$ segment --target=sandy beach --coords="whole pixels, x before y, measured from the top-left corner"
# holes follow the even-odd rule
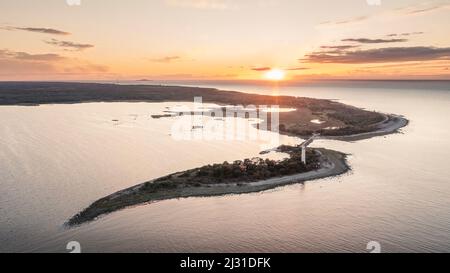
[[[401,128],[405,127],[409,124],[409,120],[408,120],[402,116],[390,114],[391,115],[386,115],[386,120],[374,126],[377,128],[374,131],[362,133],[343,136],[320,136],[315,139],[329,139],[345,141],[356,141],[370,138],[380,136],[386,135],[398,132]]]

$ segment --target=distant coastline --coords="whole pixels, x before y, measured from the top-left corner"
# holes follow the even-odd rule
[[[95,102],[192,102],[195,97],[202,97],[204,103],[214,103],[220,105],[277,105],[281,108],[293,108],[297,111],[279,114],[281,133],[301,137],[307,137],[317,133],[325,137],[335,137],[342,140],[347,136],[367,134],[391,133],[407,125],[407,120],[400,116],[380,113],[361,109],[330,100],[287,96],[274,96],[244,93],[232,91],[226,91],[209,88],[150,85],[127,85],[84,83],[32,82],[0,82],[0,105],[13,105],[34,106],[42,104],[67,104]],[[387,118],[398,121],[394,127],[382,123]],[[317,119],[323,121],[319,124],[310,122]],[[266,122],[270,123],[270,114]]]

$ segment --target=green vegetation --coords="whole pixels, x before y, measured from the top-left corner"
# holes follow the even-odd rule
[[[308,164],[302,164],[300,159],[301,147],[280,146],[277,151],[288,153],[290,157],[279,161],[267,160],[259,158],[242,160],[231,163],[215,164],[173,174],[123,190],[98,200],[69,220],[67,224],[70,226],[77,225],[91,221],[102,215],[140,204],[176,198],[182,198],[204,196],[218,196],[226,194],[236,194],[258,192],[291,183],[327,177],[344,173],[349,170],[344,154],[326,149],[307,149]],[[308,170],[323,170],[307,174]],[[263,181],[268,183],[248,183],[254,181]],[[324,168],[325,164],[329,167]]]
[[[258,181],[276,177],[289,175],[306,172],[320,168],[319,159],[321,158],[319,153],[311,149],[307,149],[307,165],[303,164],[301,160],[301,147],[297,146],[296,147],[283,145],[277,149],[279,152],[288,153],[290,157],[283,160],[274,160],[258,158],[238,160],[231,163],[227,162],[220,164],[213,164],[163,177],[151,182],[145,184],[143,190],[156,191],[162,188],[170,189],[180,186],[190,186],[197,187],[214,184],[222,183],[241,183]]]
[[[157,102],[174,101],[181,102],[185,101],[192,102],[195,97],[202,97],[204,103],[215,103],[221,105],[249,105],[262,106],[278,105],[282,108],[292,108],[296,111],[279,113],[280,127],[280,132],[305,137],[317,133],[326,136],[340,136],[368,132],[377,130],[376,124],[386,118],[384,114],[368,111],[330,100],[285,96],[277,96],[261,95],[219,90],[211,88],[204,88],[169,86],[151,85],[125,85],[82,83],[32,82],[6,82],[0,84],[0,105],[28,105],[66,103],[99,102]],[[171,117],[167,112],[160,115],[152,115],[153,118]],[[270,113],[264,120],[270,129],[271,119]],[[321,124],[311,124],[312,119],[319,119],[325,122]],[[340,128],[335,130],[324,129],[332,127]]]

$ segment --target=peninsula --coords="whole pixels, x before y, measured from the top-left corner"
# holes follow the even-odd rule
[[[132,206],[158,201],[179,198],[215,196],[230,194],[239,194],[263,191],[285,185],[343,174],[350,169],[346,162],[346,155],[335,151],[324,149],[307,149],[308,163],[304,165],[301,160],[301,146],[280,146],[278,150],[289,154],[289,158],[279,161],[257,158],[238,160],[231,163],[227,162],[220,164],[209,165],[194,169],[171,174],[118,192],[97,201],[68,221],[69,226],[79,225],[94,220],[100,216]]]
[[[203,102],[221,105],[277,105],[281,108],[296,109],[292,111],[279,113],[280,133],[303,137],[308,137],[316,133],[328,138],[333,138],[341,140],[353,140],[391,133],[407,125],[408,121],[400,116],[369,111],[330,100],[288,96],[278,96],[262,95],[206,88],[153,85],[121,85],[117,84],[38,82],[0,82],[0,105],[29,105],[52,104],[66,104],[96,102],[192,102],[195,97],[202,97]],[[168,117],[164,114],[156,117]]]

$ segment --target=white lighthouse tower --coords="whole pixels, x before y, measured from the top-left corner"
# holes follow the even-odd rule
[[[307,161],[306,154],[306,150],[309,145],[313,142],[315,138],[319,136],[319,134],[313,134],[313,136],[307,140],[305,141],[300,145],[302,150],[301,159],[302,163],[306,165]]]

